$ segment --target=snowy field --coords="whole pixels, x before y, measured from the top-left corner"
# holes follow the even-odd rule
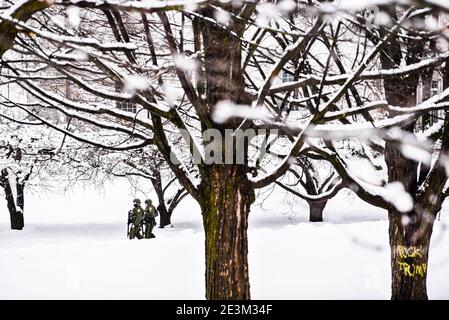
[[[114,182],[101,191],[78,189],[66,194],[27,195],[26,228],[20,232],[9,230],[8,214],[4,202],[0,208],[0,299],[204,299],[204,237],[199,209],[194,200],[186,199],[175,212],[173,219],[174,228],[155,231],[157,238],[153,240],[130,241],[126,239],[126,219],[133,197],[126,183]],[[307,223],[307,212],[305,206],[298,203],[292,207],[274,193],[264,202],[253,207],[250,219],[249,244],[250,276],[253,299],[389,299],[389,271],[388,225],[384,211],[368,206],[344,191],[330,202],[325,211],[325,223]],[[449,299],[449,230],[443,231],[449,220],[447,207],[435,225],[430,257],[428,286],[430,299]]]

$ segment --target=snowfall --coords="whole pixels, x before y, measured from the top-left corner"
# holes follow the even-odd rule
[[[199,207],[192,199],[186,198],[175,211],[172,219],[173,228],[155,229],[156,239],[131,241],[126,238],[127,213],[135,195],[143,199],[153,194],[134,193],[125,181],[107,182],[102,189],[78,187],[68,192],[27,193],[26,224],[24,231],[13,231],[9,229],[8,213],[4,201],[0,202],[0,299],[204,299],[204,235]],[[252,208],[249,225],[249,265],[252,299],[389,299],[390,285],[390,266],[386,212],[366,204],[344,189],[326,206],[323,223],[308,223],[307,205],[287,198],[277,190],[264,193]],[[430,299],[449,299],[449,207],[447,203],[434,227],[429,264],[428,291]]]

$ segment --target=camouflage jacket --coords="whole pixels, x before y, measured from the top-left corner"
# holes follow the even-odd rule
[[[156,209],[153,205],[147,205],[147,206],[145,210],[145,218],[154,218],[158,216],[158,213]]]
[[[142,223],[145,213],[142,207],[140,205],[139,207],[133,208],[132,213],[132,222],[136,225]]]

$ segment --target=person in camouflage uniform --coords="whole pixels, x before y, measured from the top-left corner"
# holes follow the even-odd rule
[[[155,238],[155,236],[152,232],[155,226],[156,226],[156,221],[155,219],[158,215],[157,210],[152,204],[152,200],[148,198],[145,202],[146,206],[145,211],[144,221],[145,227],[145,238],[147,239],[151,238]]]
[[[138,239],[142,239],[142,237],[141,230],[144,218],[145,213],[142,207],[141,208],[141,203],[140,199],[134,199],[133,203],[134,207],[132,210],[130,222],[132,223],[131,228],[129,234],[129,238],[133,240],[136,236]]]

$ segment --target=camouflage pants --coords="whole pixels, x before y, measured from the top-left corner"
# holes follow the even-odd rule
[[[150,220],[145,222],[145,237],[146,239],[150,239],[152,234],[152,232],[156,223],[154,219],[154,218]]]
[[[142,239],[141,228],[141,226],[139,225],[132,224],[130,231],[130,239],[133,239],[137,237],[138,239]]]

